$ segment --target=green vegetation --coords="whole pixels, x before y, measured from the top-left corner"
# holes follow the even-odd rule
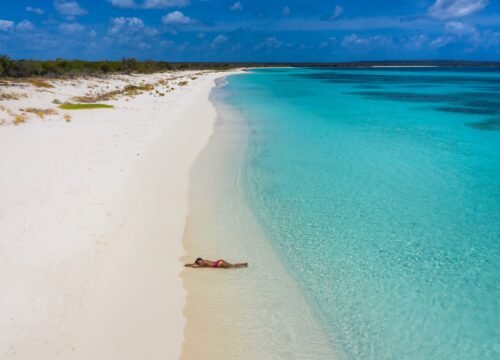
[[[125,58],[119,61],[88,61],[60,59],[43,61],[31,60],[16,60],[12,59],[7,56],[0,56],[0,77],[10,77],[21,78],[43,76],[60,77],[90,75],[102,75],[112,73],[122,73],[126,74],[135,73],[153,73],[165,71],[188,70],[225,70],[237,68],[241,65],[229,63],[172,63],[161,61],[140,61],[133,58]]]
[[[92,104],[86,103],[84,104],[80,103],[76,104],[70,103],[66,103],[61,105],[58,107],[64,110],[79,110],[92,109],[109,108],[113,108],[113,106],[112,105],[102,104]]]

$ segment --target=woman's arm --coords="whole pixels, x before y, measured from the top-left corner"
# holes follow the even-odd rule
[[[188,267],[195,268],[199,268],[200,266],[196,264],[186,264],[183,266]]]

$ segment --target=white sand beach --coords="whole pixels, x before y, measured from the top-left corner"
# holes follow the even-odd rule
[[[0,104],[0,359],[174,359],[180,356],[185,324],[183,312],[186,295],[180,275],[183,252],[182,238],[188,210],[189,170],[214,129],[215,110],[207,97],[216,79],[229,73],[197,72],[190,71],[149,75],[110,76],[102,79],[49,80],[50,88],[36,83],[0,84],[0,93],[6,94]],[[62,110],[54,102],[75,102],[75,96],[97,97],[113,91],[117,93],[112,100],[97,101],[114,106],[108,109]],[[130,84],[139,87],[138,91],[120,91]]]

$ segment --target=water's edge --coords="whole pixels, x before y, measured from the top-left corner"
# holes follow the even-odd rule
[[[211,259],[225,258],[229,261],[249,261],[249,269],[240,270],[184,269],[181,274],[187,293],[184,315],[187,319],[182,354],[184,360],[209,355],[214,358],[262,358],[301,358],[332,359],[333,353],[318,323],[306,302],[298,286],[288,273],[265,236],[249,206],[244,193],[241,178],[249,134],[247,122],[237,111],[224,101],[224,80],[220,80],[209,96],[216,109],[217,117],[213,134],[191,170],[191,181],[189,211],[183,242],[186,254],[182,261],[188,262],[199,256]]]

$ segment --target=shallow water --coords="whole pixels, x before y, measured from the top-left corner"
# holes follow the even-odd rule
[[[368,69],[346,70],[316,69],[267,69],[229,78],[224,101],[238,110],[249,128],[248,146],[241,161],[241,191],[269,244],[299,289],[338,358],[359,359],[500,359],[500,127],[500,74],[497,70],[451,69]],[[312,343],[297,341],[297,347],[308,347],[314,352]],[[307,318],[310,313],[294,315]],[[278,326],[295,326],[284,322]]]
[[[191,193],[190,210],[184,240],[187,256],[181,260],[191,262],[199,256],[214,260],[223,258],[231,262],[249,262],[249,268],[231,270],[209,269],[186,269],[181,273],[188,292],[185,313],[187,321],[182,358],[187,359],[209,358],[216,359],[331,359],[335,356],[326,336],[297,284],[282,265],[275,252],[263,233],[248,205],[242,186],[242,171],[249,129],[244,119],[224,101],[227,97],[224,87],[218,87],[212,94],[212,101],[216,104],[218,116],[213,136],[197,160],[191,174]]]

